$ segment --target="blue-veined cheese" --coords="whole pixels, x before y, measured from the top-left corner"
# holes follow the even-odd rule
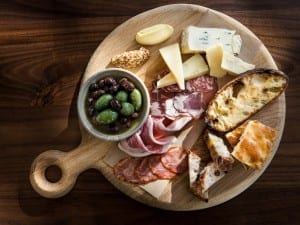
[[[201,52],[199,53],[204,53],[209,48],[217,44],[221,44],[223,46],[224,50],[230,52],[228,53],[237,54],[240,52],[241,44],[241,38],[239,35],[235,35],[235,30],[224,29],[220,28],[202,28],[194,26],[189,26],[183,31],[182,35],[181,46],[183,54],[196,53]]]

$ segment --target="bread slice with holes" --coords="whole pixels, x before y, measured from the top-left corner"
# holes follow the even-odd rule
[[[212,159],[218,166],[223,172],[227,172],[231,170],[234,162],[234,160],[228,148],[224,142],[222,138],[208,130],[207,129],[204,135],[204,139],[209,150]]]
[[[249,70],[228,83],[219,90],[209,104],[206,112],[205,119],[206,123],[213,129],[222,132],[226,132],[231,130],[246,120],[276,98],[281,95],[288,85],[288,77],[282,72],[278,70],[260,68],[260,69]]]

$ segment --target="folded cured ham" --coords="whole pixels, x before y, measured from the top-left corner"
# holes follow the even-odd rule
[[[176,136],[173,135],[173,133],[181,130],[181,129],[193,118],[189,116],[185,117],[181,117],[176,120],[166,123],[163,122],[167,119],[162,117],[160,118],[155,118],[150,115],[145,123],[141,129],[136,133],[130,137],[119,142],[118,147],[123,151],[129,155],[135,157],[142,157],[153,154],[161,154],[166,152],[171,144],[176,140]]]

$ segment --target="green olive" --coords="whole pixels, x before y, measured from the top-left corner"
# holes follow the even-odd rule
[[[118,119],[118,113],[110,109],[105,109],[107,110],[104,110],[98,114],[96,118],[97,122],[99,122],[101,124],[106,125],[110,124],[114,122]]]
[[[127,102],[128,98],[128,93],[125,91],[122,90],[118,92],[117,93],[115,97],[119,102]]]
[[[121,107],[120,113],[125,116],[129,116],[133,114],[134,112],[134,107],[131,103],[125,102],[122,103],[122,109]]]
[[[133,89],[133,90],[130,94],[130,98],[131,102],[133,105],[136,111],[139,111],[142,105],[142,96],[141,92],[137,89]]]
[[[103,95],[97,99],[96,103],[95,104],[95,108],[99,111],[104,110],[102,109],[108,108],[110,102],[113,98],[113,96],[109,94],[105,94]]]

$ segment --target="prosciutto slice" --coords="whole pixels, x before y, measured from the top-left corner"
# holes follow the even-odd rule
[[[160,154],[165,153],[168,149],[169,145],[175,141],[176,137],[172,135],[157,137],[154,136],[154,123],[153,119],[150,115],[147,120],[141,129],[136,133],[130,137],[121,141],[118,146],[121,150],[125,152],[131,156],[137,157],[141,157],[153,154]]]

